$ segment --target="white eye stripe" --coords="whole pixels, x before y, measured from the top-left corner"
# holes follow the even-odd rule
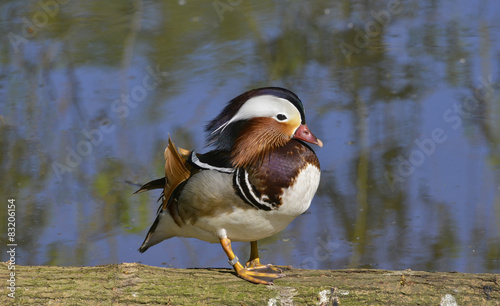
[[[272,95],[263,95],[254,97],[245,102],[234,116],[229,120],[221,125],[211,133],[213,134],[218,133],[222,133],[225,129],[228,126],[233,122],[259,117],[267,117],[275,119],[282,122],[291,120],[295,118],[300,122],[302,121],[301,114],[293,104],[286,99],[277,97]],[[286,118],[282,120],[278,119],[279,114],[285,116]]]
[[[289,119],[295,117],[301,119],[301,115],[294,105],[289,101],[285,99],[270,95],[262,95],[249,99],[229,121],[229,123],[239,120],[243,120],[258,117],[264,117],[277,118],[277,114],[281,114],[285,116]]]

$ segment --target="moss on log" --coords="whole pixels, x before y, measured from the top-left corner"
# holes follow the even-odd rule
[[[236,277],[231,269],[174,269],[155,267],[134,263],[124,263],[94,267],[16,266],[16,284],[15,299],[7,297],[9,290],[3,286],[0,304],[119,304],[220,305],[352,305],[368,304],[373,305],[399,305],[403,304],[422,305],[453,305],[454,300],[458,305],[500,305],[500,274],[481,274],[402,271],[351,269],[345,270],[307,270],[293,269],[287,272],[286,278],[276,280],[274,286],[255,285]],[[7,265],[3,262],[0,276],[5,285],[10,276]]]

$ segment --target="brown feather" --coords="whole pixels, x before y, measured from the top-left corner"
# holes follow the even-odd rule
[[[232,163],[233,167],[240,167],[244,168],[252,165],[256,165],[258,161],[262,161],[270,151],[283,146],[292,138],[284,132],[287,127],[283,124],[278,123],[275,119],[260,117],[249,120],[243,128],[235,142],[232,152]]]
[[[169,143],[166,149],[164,154],[165,158],[165,177],[164,196],[163,209],[166,209],[167,205],[172,194],[176,188],[190,177],[191,172],[188,168],[186,159],[182,158],[169,136]],[[185,155],[185,149],[180,153]]]
[[[283,190],[294,184],[298,175],[303,169],[309,165],[315,166],[320,169],[319,161],[316,155],[312,149],[297,140],[291,140],[286,145],[275,150],[269,155],[269,158],[264,159],[259,167],[255,167],[248,169],[250,180],[260,194],[266,194],[269,198],[270,202],[277,203],[277,208],[282,204],[281,199]]]
[[[157,189],[165,189],[166,182],[165,177],[164,177],[149,182],[141,186],[139,190],[136,191],[132,194],[138,194],[147,191]],[[188,150],[182,148],[178,148],[179,153],[182,158],[182,159],[187,160],[191,152]],[[185,163],[187,169],[191,171],[192,167],[184,162],[184,165]],[[166,149],[165,152],[167,151]]]

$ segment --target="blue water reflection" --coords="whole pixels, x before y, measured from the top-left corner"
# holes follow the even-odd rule
[[[2,36],[0,83],[0,167],[4,183],[0,188],[4,201],[11,196],[17,199],[19,264],[94,265],[121,262],[135,262],[168,267],[227,267],[226,257],[219,246],[190,239],[173,238],[141,254],[137,250],[154,218],[159,193],[131,196],[137,185],[162,176],[164,150],[169,133],[178,146],[204,151],[203,125],[217,114],[228,100],[251,88],[270,85],[288,87],[304,100],[309,127],[326,145],[316,150],[323,168],[321,187],[310,209],[282,232],[261,242],[263,261],[306,268],[333,269],[352,267],[500,273],[500,109],[499,78],[500,4],[494,1],[373,1],[369,4],[347,1],[232,3],[222,11],[207,1],[123,1],[45,2],[58,4],[45,8],[36,1],[5,1],[0,5]],[[236,243],[235,251],[243,259],[249,251],[248,244]],[[6,211],[0,210],[0,227],[6,229]]]

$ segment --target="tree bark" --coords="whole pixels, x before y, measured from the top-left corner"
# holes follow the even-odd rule
[[[477,274],[446,272],[423,272],[407,270],[401,271],[359,269],[337,270],[309,270],[293,269],[286,272],[286,277],[275,281],[274,286],[255,285],[238,278],[231,269],[174,269],[155,267],[134,263],[128,263],[89,267],[31,266],[15,266],[15,270],[8,270],[7,263],[1,263],[0,279],[9,285],[10,272],[15,271],[15,299],[8,297],[9,289],[3,284],[0,305],[13,304],[120,304],[217,305],[370,305],[453,305],[454,300],[458,305],[500,305],[500,274]]]

